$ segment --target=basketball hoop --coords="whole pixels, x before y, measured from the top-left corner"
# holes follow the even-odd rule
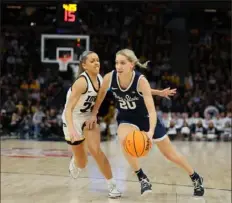
[[[68,64],[71,60],[72,62],[72,57],[70,56],[63,56],[65,57],[60,57],[57,59],[59,64],[59,71],[63,72],[67,71],[68,67]]]

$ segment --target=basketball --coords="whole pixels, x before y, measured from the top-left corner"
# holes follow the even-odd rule
[[[124,148],[127,153],[134,157],[139,157],[146,156],[150,150],[152,144],[150,140],[146,134],[147,133],[137,130],[135,130],[133,131],[127,135],[124,141]]]

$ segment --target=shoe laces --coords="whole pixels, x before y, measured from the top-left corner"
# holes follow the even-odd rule
[[[120,192],[117,188],[116,184],[113,184],[109,185],[108,189],[109,187],[109,192],[111,193],[112,192],[116,193],[120,193]]]
[[[116,185],[114,184],[109,184],[108,187],[110,192],[112,192],[116,187]]]
[[[201,189],[201,186],[200,179],[195,179],[194,181],[193,179],[194,188],[197,190]]]
[[[149,181],[146,179],[142,179],[141,182],[141,186],[144,187],[149,186]]]
[[[72,164],[72,166],[70,170],[73,171],[77,172],[78,173],[82,170],[76,166],[74,162],[74,161],[70,164]]]

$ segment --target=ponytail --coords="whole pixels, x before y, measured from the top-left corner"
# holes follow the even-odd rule
[[[146,69],[148,69],[148,64],[150,61],[149,60],[144,63],[140,63],[138,60],[135,64],[141,68]]]
[[[147,61],[144,63],[140,63],[137,57],[134,52],[135,51],[133,51],[129,49],[123,49],[119,51],[115,54],[117,55],[121,55],[125,56],[128,60],[141,68],[146,69],[148,68],[148,63],[151,61]]]
[[[83,64],[86,60],[88,55],[92,53],[96,53],[92,51],[85,51],[80,55],[79,59],[79,63],[78,68],[79,66],[78,71],[78,75],[79,75],[83,72],[85,71],[82,65],[82,62]]]

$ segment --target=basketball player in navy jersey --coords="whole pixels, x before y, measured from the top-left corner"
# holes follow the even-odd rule
[[[138,72],[134,70],[135,65],[145,68],[145,66],[139,62],[133,51],[128,49],[123,49],[116,53],[116,70],[105,75],[102,86],[99,92],[92,112],[92,116],[86,123],[88,129],[92,129],[92,127],[96,122],[98,110],[109,88],[111,90],[115,98],[118,111],[118,135],[122,146],[126,135],[135,130],[145,131],[150,139],[154,140],[162,154],[168,159],[181,167],[189,174],[194,186],[194,196],[203,196],[204,192],[203,182],[203,178],[196,173],[187,161],[172,145],[169,138],[166,133],[165,128],[161,122],[157,117],[154,105],[150,86],[146,78]],[[122,147],[124,155],[127,160],[137,175],[141,185],[141,195],[144,195],[152,191],[152,186],[147,176],[139,166],[137,158],[135,158],[126,153],[123,147]]]
[[[100,147],[100,132],[99,127],[96,123],[90,131],[85,126],[85,121],[90,118],[91,114],[91,110],[96,100],[97,94],[102,82],[102,78],[99,73],[100,67],[99,57],[96,53],[92,52],[84,52],[80,59],[80,69],[84,69],[83,74],[82,72],[69,90],[68,90],[65,107],[63,113],[62,117],[63,123],[63,131],[65,135],[65,139],[71,147],[73,155],[69,167],[70,174],[73,178],[77,178],[81,170],[85,168],[87,164],[87,154],[85,150],[85,143],[89,151],[97,163],[100,170],[106,179],[108,184],[109,193],[109,197],[113,198],[120,197],[121,193],[117,189],[115,181],[112,176],[111,168],[108,160],[103,152]]]

